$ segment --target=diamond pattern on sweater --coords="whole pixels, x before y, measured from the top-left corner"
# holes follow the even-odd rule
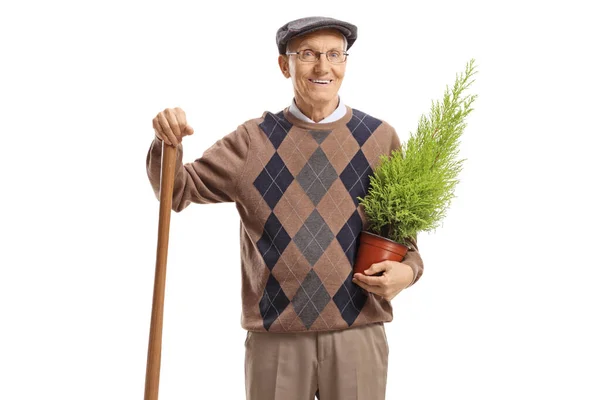
[[[292,303],[296,312],[308,330],[331,299],[331,298],[315,271],[311,269],[311,270],[306,276],[295,296],[292,300]]]
[[[317,209],[314,209],[303,225],[296,234],[293,239],[296,245],[304,256],[313,267],[315,264],[325,251],[334,238],[334,236],[328,226],[319,213]]]
[[[286,296],[279,283],[272,274],[270,274],[262,297],[259,304],[260,312],[263,319],[263,325],[267,331],[272,324],[288,305],[290,302]]]
[[[269,270],[272,270],[283,252],[291,240],[290,236],[289,236],[274,213],[271,213],[265,224],[262,236],[256,244]]]
[[[332,184],[338,177],[337,173],[329,161],[326,155],[319,146],[313,153],[305,165],[296,177],[296,179],[313,203],[316,206],[327,192]]]
[[[366,302],[367,296],[363,291],[361,287],[352,282],[353,271],[351,271],[342,285],[333,297],[333,299],[342,316],[349,326],[353,324]]]
[[[363,227],[362,221],[358,211],[355,211],[340,230],[336,237],[348,259],[351,265],[354,265],[359,243],[358,238]]]
[[[318,144],[321,144],[328,136],[331,132],[331,130],[315,130],[311,131],[308,131]]]
[[[269,113],[266,114],[263,122],[259,125],[262,130],[267,134],[267,136],[275,148],[277,150],[282,142],[293,125],[283,117],[283,111],[282,111],[276,115]]]
[[[281,198],[288,187],[292,182],[294,178],[277,152],[275,152],[265,167],[254,181],[254,185],[260,193],[267,204],[273,209]]]
[[[267,113],[260,127],[276,150],[253,183],[272,211],[265,223],[263,234],[256,244],[269,270],[269,274],[259,306],[264,326],[267,331],[279,317],[285,328],[301,323],[308,331],[326,307],[331,312],[337,308],[344,321],[351,326],[359,315],[369,297],[352,280],[353,270],[339,269],[339,263],[343,259],[342,250],[352,267],[355,260],[358,247],[358,237],[363,227],[362,220],[357,209],[353,210],[343,198],[348,195],[353,199],[354,207],[358,207],[358,197],[365,197],[370,183],[369,178],[372,173],[368,160],[362,150],[363,145],[382,122],[354,108],[352,117],[346,125],[359,146],[357,150],[338,142],[328,141],[326,146],[321,147],[332,131],[328,130],[312,130],[309,137],[294,130],[286,142],[287,137],[293,126],[283,115],[283,111],[277,114]],[[293,240],[294,246],[289,248],[295,259],[280,257]],[[330,221],[338,220],[339,232],[333,232],[324,218]],[[312,138],[318,145],[314,151],[304,141]],[[286,162],[293,163],[295,176],[287,169]],[[327,250],[335,238],[340,246]],[[286,193],[292,183],[295,194]],[[336,307],[327,307],[333,298]],[[345,201],[343,209],[339,207],[338,201]],[[322,215],[318,209],[322,208],[328,212]],[[306,268],[311,268],[302,281]],[[281,202],[277,209],[279,213],[276,217],[275,207]],[[319,274],[313,268],[318,263]],[[330,160],[336,160],[335,169]],[[331,193],[334,183],[338,187]],[[304,191],[305,197],[297,189]],[[285,311],[285,318],[281,315]]]
[[[347,124],[347,126],[361,147],[379,126],[383,122],[363,112],[353,108],[353,116]]]
[[[350,162],[342,172],[340,175],[341,180],[350,194],[356,206],[359,204],[357,197],[365,197],[370,184],[370,176],[373,172],[363,152],[359,149]]]

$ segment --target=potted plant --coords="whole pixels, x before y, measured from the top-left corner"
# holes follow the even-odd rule
[[[392,151],[390,156],[381,154],[380,163],[370,178],[370,186],[367,194],[364,198],[358,197],[359,203],[363,205],[368,224],[367,230],[363,230],[359,236],[358,251],[354,266],[354,273],[362,273],[374,263],[386,260],[402,261],[418,232],[429,231],[438,227],[452,198],[454,188],[458,182],[456,178],[462,167],[463,160],[456,160],[458,141],[465,127],[464,120],[472,110],[470,106],[477,96],[461,97],[462,93],[473,82],[467,82],[474,73],[473,68],[474,59],[470,59],[465,74],[459,74],[451,93],[446,89],[442,103],[433,104],[428,119],[423,115],[419,122],[416,134],[411,136],[406,144]]]

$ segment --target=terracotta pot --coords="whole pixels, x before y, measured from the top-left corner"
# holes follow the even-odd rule
[[[354,273],[362,273],[373,264],[386,260],[397,261],[402,261],[408,250],[408,247],[382,236],[363,230],[359,236],[359,243],[357,255],[354,266]],[[381,273],[377,273],[376,275],[381,275]]]

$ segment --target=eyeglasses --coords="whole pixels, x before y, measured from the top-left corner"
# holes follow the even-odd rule
[[[328,61],[334,64],[340,64],[345,62],[349,54],[346,52],[342,52],[338,50],[330,50],[325,53],[313,51],[312,49],[305,49],[297,52],[286,52],[286,55],[297,55],[300,60],[304,62],[317,62],[322,54],[325,54]]]

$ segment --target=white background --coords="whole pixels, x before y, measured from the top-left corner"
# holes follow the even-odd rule
[[[196,134],[184,140],[184,163],[198,158],[206,148],[246,120],[283,109],[292,101],[292,82],[283,77],[277,65],[276,30],[287,21],[310,15],[331,16],[357,24],[360,36],[351,50],[341,94],[345,103],[391,123],[405,142],[421,117],[474,57],[478,72],[468,93],[478,94],[461,141],[460,156],[466,159],[455,195],[441,228],[418,236],[426,271],[419,282],[393,299],[394,321],[386,325],[390,349],[387,399],[600,399],[598,212],[599,63],[597,58],[600,29],[591,1],[418,2],[398,3],[365,1],[212,2],[202,7],[199,2],[4,2],[0,8],[1,223],[0,328],[0,399],[143,399],[156,250],[159,204],[146,177],[145,160],[153,135],[151,119],[165,107],[183,107]],[[160,399],[244,399],[244,331],[241,327],[239,219],[234,203],[191,206],[171,218],[160,384]]]

